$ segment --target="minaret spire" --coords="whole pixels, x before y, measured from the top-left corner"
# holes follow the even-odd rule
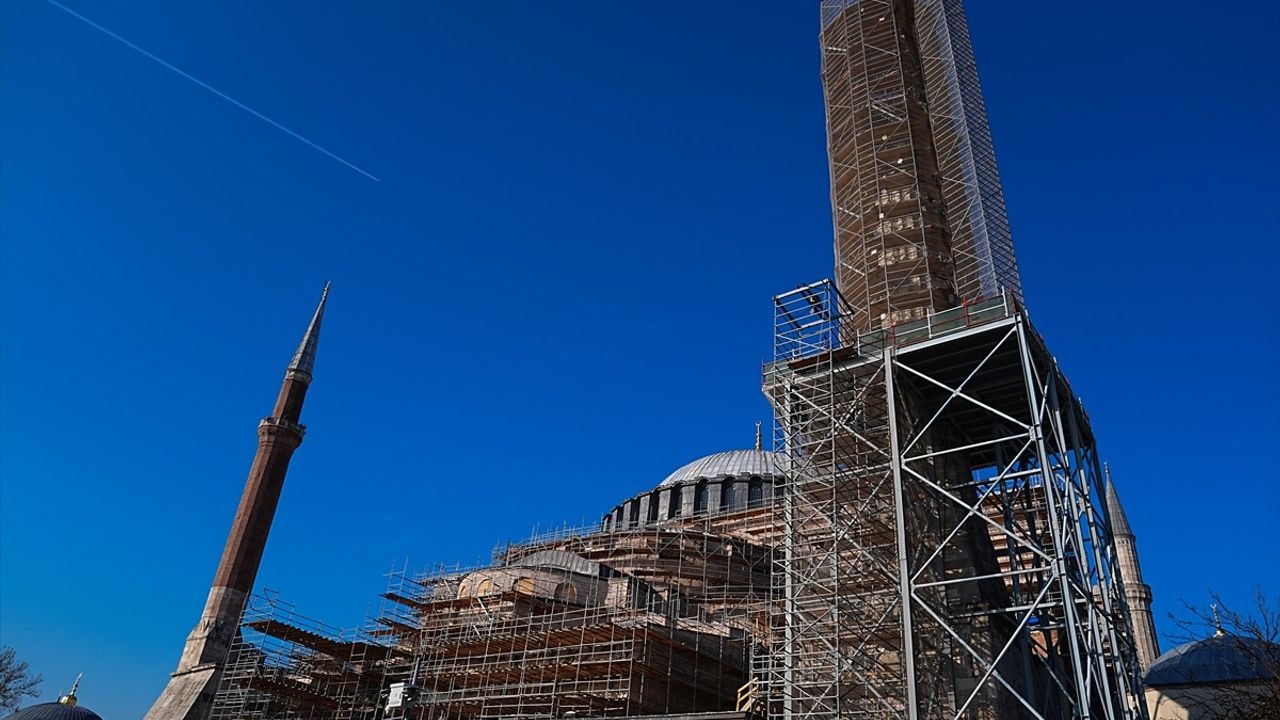
[[[1144,672],[1159,656],[1159,646],[1151,610],[1152,596],[1150,587],[1144,583],[1136,546],[1136,539],[1117,493],[1109,465],[1104,463],[1106,513],[1116,551],[1116,557],[1121,573],[1121,584],[1133,627],[1133,636],[1139,664]]]
[[[1127,516],[1119,499],[1111,475],[1109,463],[1105,463],[1104,468],[1106,480],[1106,502],[1108,518],[1111,524],[1113,535],[1133,535]]]
[[[330,289],[331,283],[326,281],[318,306],[289,366],[287,371],[305,374],[309,383],[313,370],[317,352],[323,315]]]
[[[258,448],[249,472],[238,508],[200,620],[189,636],[177,668],[165,689],[147,714],[145,720],[203,720],[208,717],[221,672],[238,629],[242,609],[254,585],[292,454],[302,442],[305,430],[300,421],[303,402],[312,379],[322,322],[330,286],[326,283],[319,303],[292,359],[288,366],[272,413],[260,421],[258,427]]]

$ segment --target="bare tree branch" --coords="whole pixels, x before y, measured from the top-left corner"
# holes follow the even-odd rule
[[[26,662],[17,660],[14,649],[4,645],[0,650],[0,711],[13,712],[19,709],[24,698],[39,696],[38,686],[42,681],[42,677],[31,673]]]
[[[1257,678],[1244,682],[1208,682],[1188,676],[1185,684],[1195,690],[1167,688],[1159,689],[1186,709],[1188,717],[1201,717],[1225,720],[1280,720],[1280,601],[1271,600],[1261,589],[1254,589],[1252,612],[1242,612],[1228,605],[1218,593],[1210,592],[1211,604],[1206,607],[1182,601],[1186,612],[1183,616],[1169,615],[1178,632],[1174,639],[1181,643],[1210,639],[1217,643],[1227,643],[1233,654],[1232,672]]]

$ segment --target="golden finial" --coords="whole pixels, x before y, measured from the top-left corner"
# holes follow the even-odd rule
[[[1214,637],[1224,637],[1226,634],[1222,627],[1218,610],[1218,606],[1215,602],[1211,607],[1215,629]]]
[[[61,704],[74,707],[78,704],[77,696],[76,695],[83,673],[80,673],[75,680],[70,691],[66,694],[60,697],[58,702]]]
[[[755,425],[756,432],[755,437],[755,449],[758,451],[762,450],[762,423],[758,420]]]

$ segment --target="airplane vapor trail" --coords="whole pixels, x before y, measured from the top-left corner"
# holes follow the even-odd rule
[[[322,146],[190,74],[55,0],[45,0],[51,5],[59,9],[95,29],[206,90],[322,153],[376,182],[382,182],[377,177]]]

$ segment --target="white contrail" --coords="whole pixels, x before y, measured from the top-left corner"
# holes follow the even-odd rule
[[[380,182],[379,178],[298,133],[175,66],[86,17],[54,0],[45,0],[51,5],[57,8],[148,58],[267,123],[376,182]]]

